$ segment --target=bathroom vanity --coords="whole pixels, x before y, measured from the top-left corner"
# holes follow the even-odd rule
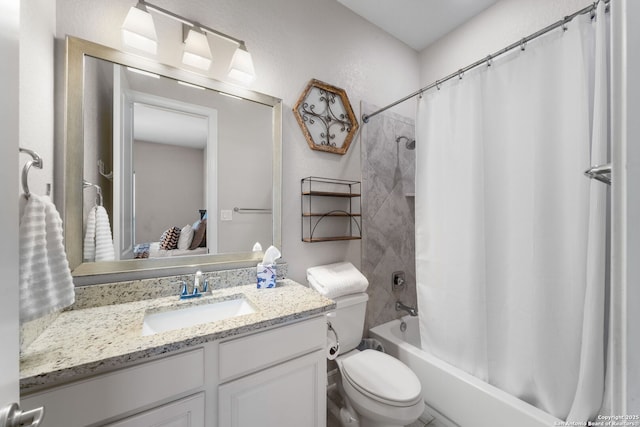
[[[284,279],[274,289],[258,290],[253,284],[214,290],[210,295],[182,302],[175,296],[67,311],[61,314],[23,353],[21,359],[21,384],[22,406],[25,410],[45,406],[44,427],[105,425],[122,427],[155,425],[162,426],[326,426],[326,322],[324,313],[333,309],[336,304],[302,285]],[[231,315],[216,321],[143,335],[143,325],[148,314],[174,312],[189,307],[235,301],[242,298],[254,311],[247,314]]]

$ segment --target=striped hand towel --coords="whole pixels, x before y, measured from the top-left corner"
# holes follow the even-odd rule
[[[95,206],[90,212],[88,216],[83,246],[83,259],[88,262],[101,261],[111,261],[115,259],[115,253],[108,215],[106,209],[102,206]]]
[[[83,258],[85,262],[91,262],[95,261],[95,252],[96,248],[95,246],[96,224],[96,207],[93,207],[90,211],[87,218],[85,234],[83,244]]]
[[[72,304],[75,298],[74,287],[63,244],[63,234],[62,221],[55,207],[49,198],[31,194],[22,215],[19,228],[20,240],[19,254],[20,254],[19,284],[20,292],[20,321],[23,323],[59,310]]]
[[[113,240],[107,212],[103,206],[97,206],[96,209],[95,243],[95,261],[111,261],[115,259],[115,254]]]

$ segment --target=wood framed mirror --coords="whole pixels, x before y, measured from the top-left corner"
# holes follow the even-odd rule
[[[66,97],[64,174],[63,197],[64,205],[65,245],[72,273],[78,282],[97,283],[103,281],[95,276],[110,275],[120,278],[177,274],[199,268],[219,269],[253,265],[262,255],[251,250],[257,240],[265,247],[281,245],[281,168],[282,112],[280,99],[209,78],[148,59],[73,37],[66,37]],[[134,258],[135,246],[159,239],[164,229],[184,226],[202,219],[203,212],[207,220],[206,247],[197,254],[188,252],[173,256]],[[84,181],[100,186],[114,236],[115,260],[98,262],[85,259],[83,249],[87,211],[95,202],[94,188],[83,188]],[[175,180],[199,168],[204,178],[198,187],[186,180],[171,192],[166,184],[149,187],[158,177],[147,179],[147,187],[141,187],[142,169],[155,169]],[[170,158],[174,167],[161,165],[161,159],[144,166],[143,160],[164,150],[182,151],[192,137],[203,141],[193,143],[196,157],[200,151],[201,161],[191,162]],[[188,217],[145,218],[142,208],[160,198],[167,208],[146,209],[161,215],[188,202],[179,194],[198,193],[199,200],[189,204]],[[200,123],[176,125],[175,143],[157,141],[173,130],[165,125],[174,116],[201,119]],[[129,135],[131,140],[155,144],[150,151],[136,148],[133,157],[134,147],[121,144],[122,135]],[[143,127],[143,116],[150,114],[146,131],[155,131],[156,136],[140,136],[134,128]],[[190,131],[199,126],[205,130],[194,137]],[[142,236],[143,225],[150,234]],[[260,164],[250,165],[258,156]]]

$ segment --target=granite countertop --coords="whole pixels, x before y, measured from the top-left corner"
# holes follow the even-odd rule
[[[277,288],[257,290],[255,284],[214,290],[208,295],[199,298],[181,301],[175,296],[63,312],[53,322],[20,356],[20,390],[24,393],[67,382],[72,380],[122,367],[130,363],[203,343],[249,332],[326,312],[335,308],[335,303],[314,291],[291,280],[278,280]],[[231,299],[245,297],[256,308],[254,313],[142,337],[143,319],[147,310],[155,312],[182,305],[190,305]]]

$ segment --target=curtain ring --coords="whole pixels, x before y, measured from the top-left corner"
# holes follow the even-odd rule
[[[590,19],[593,20],[596,16],[596,11],[598,3],[599,0],[597,0],[593,2],[593,5],[590,14]]]
[[[567,23],[571,21],[570,20],[568,16],[565,16],[563,20],[562,28],[564,32],[568,30]]]
[[[418,97],[420,99],[424,98],[423,97],[423,90],[420,90]]]
[[[486,62],[488,67],[490,67],[492,64],[492,59],[493,59],[491,55],[488,55],[486,58]]]
[[[461,80],[463,77],[464,73],[461,68],[460,70],[459,68],[458,73],[458,78]]]
[[[521,51],[525,51],[526,47],[527,40],[525,39],[527,38],[523,38],[521,41],[520,46]]]
[[[440,84],[439,80],[436,80],[435,85],[438,91],[439,89],[440,91]]]

